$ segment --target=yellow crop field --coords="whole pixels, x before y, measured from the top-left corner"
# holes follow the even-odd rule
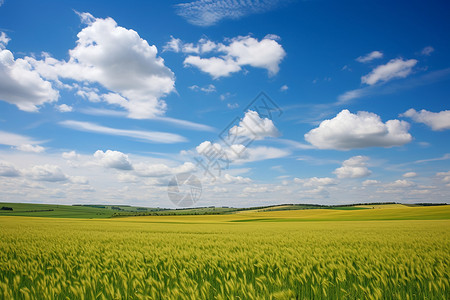
[[[450,224],[447,208],[392,208],[383,217],[378,209],[347,211],[318,210],[261,212],[211,216],[190,216],[138,217],[93,220],[19,217],[0,217],[0,298],[5,299],[448,299],[450,292]],[[398,209],[397,213],[405,220],[389,220]],[[435,216],[421,221],[418,209],[426,216]]]

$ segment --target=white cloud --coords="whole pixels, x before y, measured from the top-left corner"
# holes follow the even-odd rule
[[[102,19],[96,18],[87,13],[80,13],[81,19],[88,25],[78,33],[77,47],[69,51],[69,61],[59,61],[47,55],[44,60],[38,60],[31,58],[26,58],[41,75],[48,79],[55,80],[63,78],[94,84],[99,84],[112,92],[111,94],[120,95],[123,100],[110,102],[122,107],[128,111],[128,117],[138,119],[150,118],[163,114],[167,106],[161,98],[174,90],[174,73],[164,65],[164,60],[157,56],[157,48],[140,37],[137,32],[120,26],[111,18]]]
[[[223,182],[227,184],[245,184],[250,183],[253,181],[249,178],[240,176],[233,176],[229,174],[225,174],[222,179],[222,183]]]
[[[366,180],[362,182],[362,185],[365,186],[371,186],[380,184],[381,183],[377,180]]]
[[[230,109],[235,109],[239,107],[239,104],[237,103],[227,103],[227,107]]]
[[[0,48],[0,99],[16,106],[21,110],[29,112],[36,112],[39,110],[38,106],[58,100],[59,96],[58,91],[53,89],[51,83],[43,79],[30,63],[23,59],[15,59],[12,53],[9,50]],[[3,32],[0,38],[0,42],[6,43],[9,40]]]
[[[238,19],[251,14],[262,13],[276,8],[281,3],[289,1],[284,0],[270,0],[248,1],[236,1],[220,0],[216,1],[210,0],[199,0],[186,3],[176,4],[176,13],[187,20],[191,24],[199,26],[210,26],[219,22],[223,19]]]
[[[60,167],[56,165],[44,164],[46,165],[38,165],[34,166],[29,170],[26,171],[26,174],[31,178],[38,181],[57,182],[64,181],[68,181],[69,177],[63,173]]]
[[[450,186],[450,171],[446,172],[440,172],[436,173],[436,176],[440,178],[443,183],[446,183],[447,186]]]
[[[244,118],[240,121],[238,125],[233,126],[229,131],[229,134],[236,137],[248,137],[254,139],[259,140],[263,139],[267,137],[277,137],[281,134],[279,132],[273,123],[273,121],[267,118],[261,118],[256,111],[249,110],[245,113]]]
[[[256,185],[252,187],[247,187],[243,189],[243,193],[245,194],[254,193],[263,193],[268,192],[268,187],[264,186],[258,186]]]
[[[171,40],[164,46],[163,47],[163,51],[172,51],[177,53],[181,51],[181,47],[182,43],[181,39],[175,38],[173,36],[169,36],[171,37]]]
[[[422,55],[426,55],[427,56],[431,55],[432,52],[434,52],[434,48],[430,46],[426,46],[428,47],[423,48],[421,52]]]
[[[189,162],[185,162],[184,164],[176,167],[170,167],[164,164],[156,164],[140,163],[135,165],[135,171],[138,176],[145,177],[161,177],[165,176],[192,172],[196,169],[195,165]]]
[[[62,155],[63,158],[69,160],[77,160],[81,158],[81,155],[80,155],[74,151],[73,150],[69,152],[63,152]]]
[[[356,148],[377,147],[385,147],[400,146],[410,142],[412,138],[408,131],[409,125],[406,121],[390,120],[385,123],[383,123],[377,114],[361,111],[356,114],[353,114],[347,110],[342,110],[336,117],[330,120],[323,120],[319,126],[305,134],[305,139],[314,146],[320,149],[330,149],[347,150]]]
[[[386,184],[385,186],[389,188],[404,188],[413,187],[417,185],[417,184],[411,181],[405,180],[397,180],[391,183]]]
[[[425,124],[432,128],[434,131],[450,129],[450,110],[447,110],[436,113],[425,110],[417,111],[413,109],[409,109],[409,110],[402,114],[400,116],[413,118],[412,119],[416,122]]]
[[[4,49],[8,43],[9,43],[10,39],[4,32],[0,32],[0,49]],[[0,7],[2,2],[1,0],[0,0]]]
[[[29,152],[31,152],[40,153],[45,151],[45,148],[41,146],[37,145],[25,144],[23,144],[16,147],[15,148],[20,151]]]
[[[363,63],[369,62],[375,59],[381,58],[383,57],[383,53],[379,51],[374,51],[362,56],[361,56],[357,58],[356,57],[356,61]]]
[[[409,178],[416,177],[417,175],[417,173],[413,172],[407,172],[406,174],[405,172],[402,176],[405,178]]]
[[[86,177],[82,176],[72,176],[69,178],[71,182],[76,184],[85,185],[89,184],[89,180]]]
[[[361,82],[369,85],[373,85],[378,82],[385,82],[395,78],[404,78],[408,76],[412,72],[412,68],[416,65],[418,61],[414,59],[406,60],[399,58],[390,60],[387,64],[378,66],[369,73],[361,78]]]
[[[58,111],[65,113],[63,112],[69,112],[73,111],[73,107],[66,104],[62,104],[57,106]]]
[[[367,162],[370,158],[363,156],[355,156],[343,162],[341,167],[336,169],[333,173],[339,178],[360,178],[368,176],[372,173],[367,167]]]
[[[7,177],[16,177],[20,176],[20,171],[15,168],[15,166],[8,162],[4,161],[0,161],[0,176]]]
[[[98,160],[100,164],[104,166],[104,167],[117,169],[122,170],[131,170],[134,168],[129,160],[128,155],[118,151],[106,150],[108,151],[104,152],[102,150],[98,150],[94,153],[94,157]]]
[[[92,132],[110,135],[122,136],[127,137],[131,137],[136,139],[150,142],[165,143],[172,143],[183,142],[187,140],[179,135],[170,133],[134,130],[119,129],[103,126],[88,122],[75,121],[71,120],[68,120],[58,123],[69,128],[81,131]]]
[[[185,66],[193,65],[202,71],[209,74],[215,79],[228,76],[232,73],[240,71],[243,66],[251,66],[257,68],[267,69],[270,76],[275,75],[279,70],[279,65],[286,54],[281,45],[276,41],[269,38],[265,38],[260,41],[250,36],[242,36],[231,39],[229,45],[218,44],[216,48],[210,47],[211,51],[214,50],[219,53],[223,53],[223,55],[216,57],[201,58],[200,56],[189,55],[184,61]]]
[[[21,150],[26,151],[27,147],[29,149],[34,148],[32,149],[38,150],[42,148],[43,151],[45,149],[44,148],[37,145],[38,144],[42,143],[43,142],[33,140],[32,138],[25,136],[12,133],[3,131],[0,131],[0,144],[4,145],[13,146],[16,148],[22,148],[18,150]],[[40,152],[38,151],[31,151],[34,152]]]
[[[216,91],[216,87],[212,84],[210,84],[208,85],[203,87],[199,87],[198,85],[189,86],[191,87],[188,88],[194,91],[201,91],[207,93],[215,92]]]
[[[317,177],[314,177],[305,179],[294,178],[294,183],[298,183],[303,185],[305,187],[313,187],[326,186],[335,185],[337,184],[337,180],[332,178],[326,177],[319,178]]]
[[[282,85],[284,86],[281,86],[280,91],[284,92],[288,90],[290,88],[286,85]]]

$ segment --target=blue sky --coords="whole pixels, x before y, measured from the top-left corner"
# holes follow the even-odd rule
[[[407,203],[428,202],[448,202],[450,191],[450,111],[448,106],[450,94],[450,38],[449,4],[445,1],[291,1],[287,0],[233,1],[26,1],[0,0],[0,193],[2,201],[52,203],[107,203],[167,207],[176,207],[167,196],[167,184],[174,175],[188,173],[194,174],[202,181],[203,191],[195,206],[252,206],[282,203],[311,203],[330,204],[391,201]],[[277,108],[270,117],[264,109],[246,108],[263,91]],[[212,160],[211,151],[220,156],[224,165]],[[214,162],[206,173],[200,162]],[[221,140],[222,132],[230,139]]]

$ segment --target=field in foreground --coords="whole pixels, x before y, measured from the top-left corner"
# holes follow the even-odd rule
[[[0,298],[11,299],[84,299],[313,299],[447,299],[450,292],[450,211],[448,207],[396,207],[389,209],[274,211],[250,211],[232,215],[135,217],[114,219],[73,219],[37,218],[10,216],[0,217]]]

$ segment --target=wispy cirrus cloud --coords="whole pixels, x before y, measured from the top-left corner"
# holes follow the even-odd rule
[[[129,137],[148,142],[171,144],[171,143],[186,142],[187,140],[186,138],[177,134],[169,133],[165,132],[149,131],[134,130],[120,129],[108,127],[89,122],[76,121],[72,120],[67,120],[59,123],[61,125],[75,130],[87,132],[91,132],[109,135]]]
[[[181,3],[176,5],[176,13],[187,20],[191,24],[199,26],[209,26],[214,25],[224,19],[239,19],[248,15],[267,12],[276,8],[281,4],[291,2],[291,0],[242,0],[238,1],[228,0],[200,0],[187,3]]]

